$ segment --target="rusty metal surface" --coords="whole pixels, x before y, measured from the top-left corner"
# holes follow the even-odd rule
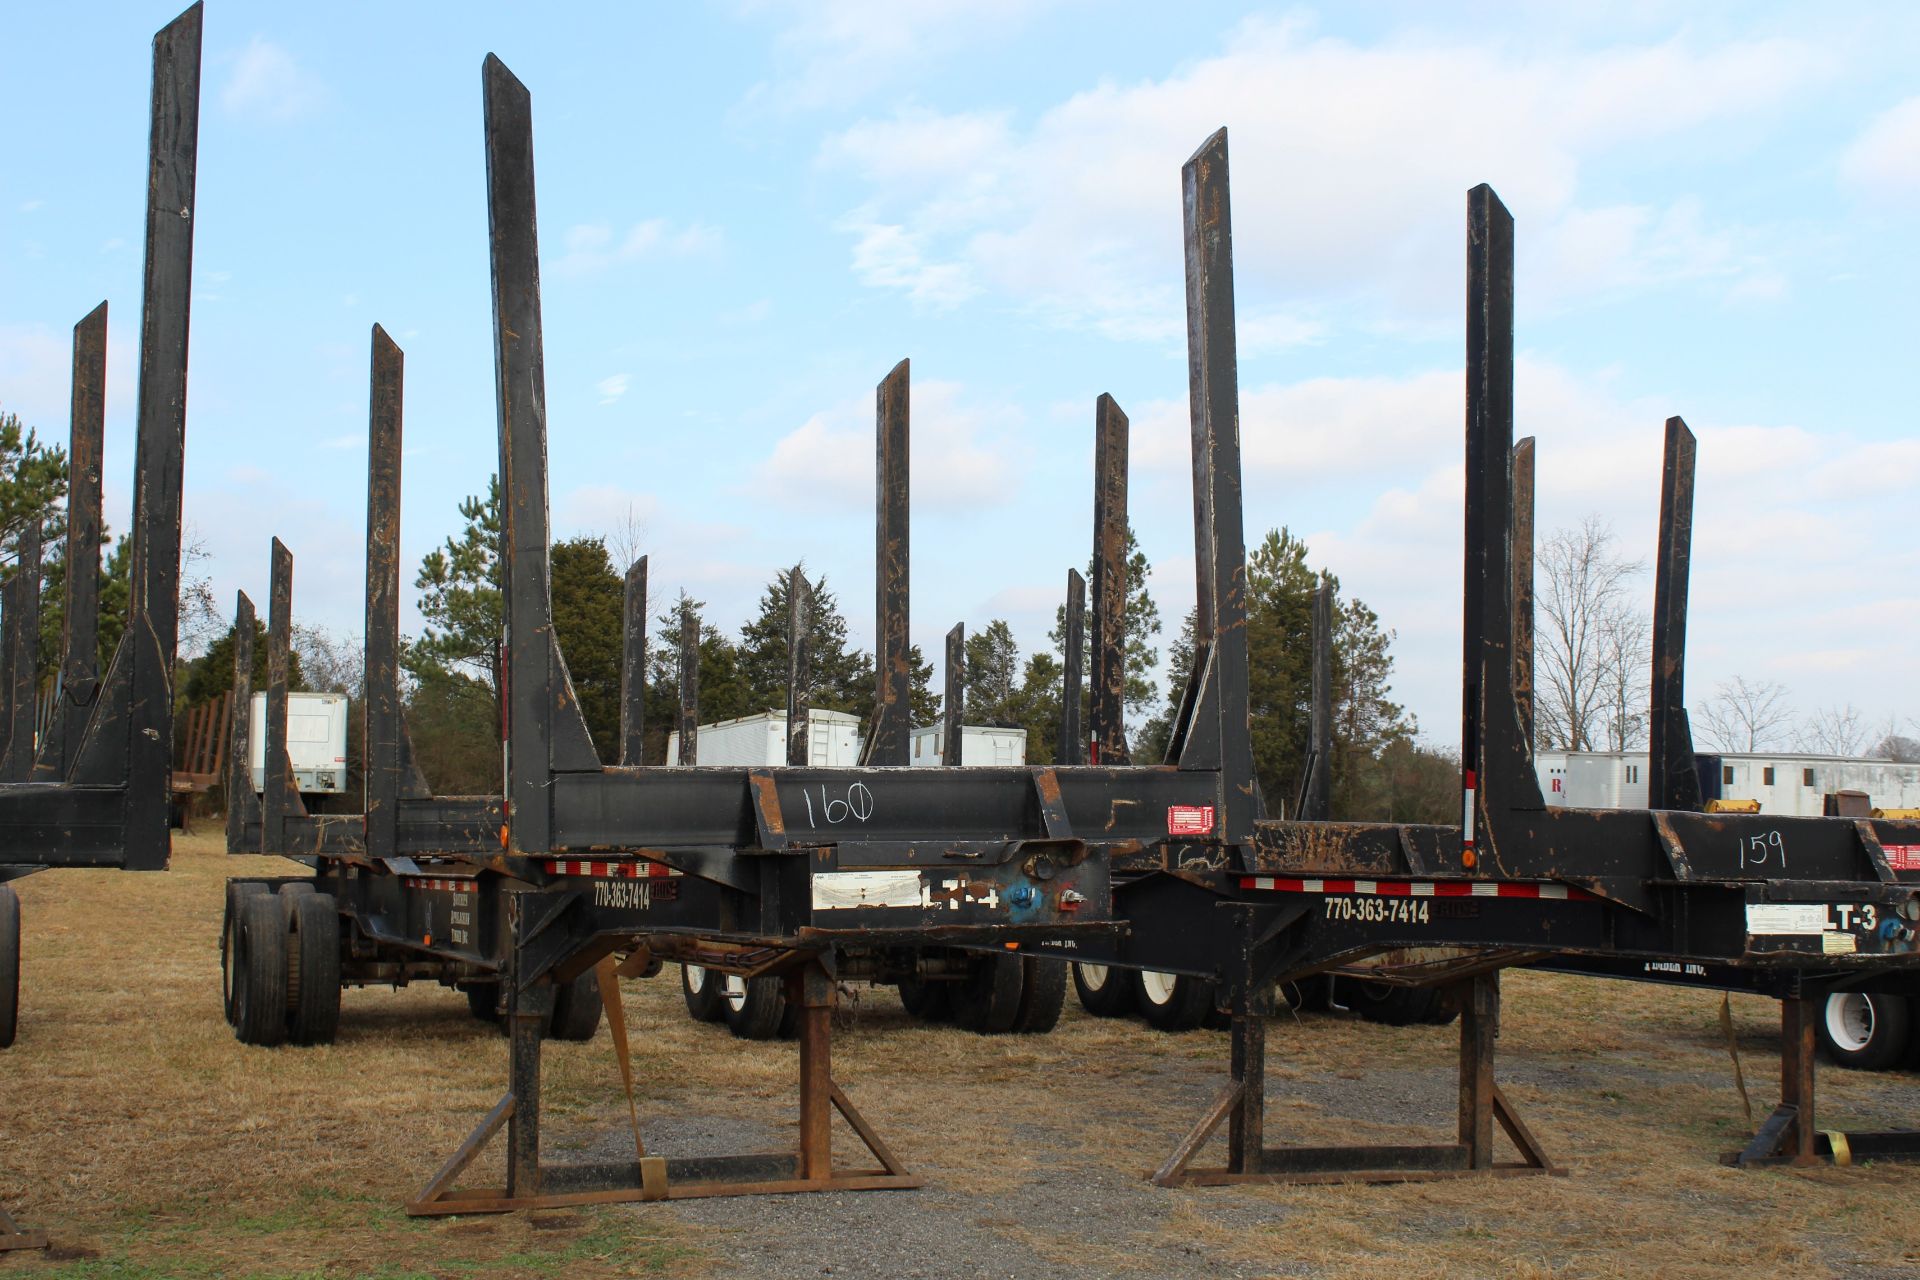
[[[1131,758],[1125,736],[1126,641],[1125,618],[1130,585],[1127,576],[1129,420],[1112,396],[1103,393],[1096,402],[1094,549],[1090,590],[1091,614],[1089,733],[1092,763],[1127,764]]]
[[[1084,624],[1086,583],[1077,570],[1069,569],[1065,608],[1061,714],[1055,761],[1062,765],[1074,766],[1086,764],[1086,740],[1081,728],[1082,686],[1085,659]]]
[[[37,659],[40,634],[40,586],[42,525],[37,518],[26,522],[18,537],[18,556],[6,599],[5,642],[7,646],[6,677],[7,743],[0,757],[0,782],[15,783],[27,781],[33,772],[38,695]]]
[[[966,680],[965,635],[964,624],[956,623],[945,638],[944,671],[942,761],[947,766],[963,765],[963,734]]]
[[[787,574],[788,604],[788,675],[786,686],[786,760],[789,765],[805,765],[809,759],[810,718],[807,705],[811,678],[808,647],[808,637],[812,616],[812,590],[799,565],[795,565]]]
[[[1534,742],[1534,664],[1535,438],[1530,436],[1519,440],[1512,449],[1512,593],[1513,603],[1512,674],[1513,692],[1523,741],[1531,752]]]
[[[911,687],[909,563],[909,412],[910,362],[903,359],[879,385],[876,394],[877,446],[876,515],[876,693],[872,724],[864,762],[876,766],[909,764],[911,746]]]
[[[234,676],[230,702],[239,712],[231,717],[227,763],[227,847],[229,852],[258,851],[258,841],[248,835],[248,827],[261,821],[260,801],[252,787],[250,766],[252,677],[256,616],[253,604],[244,592],[237,592],[234,630]]]
[[[365,582],[364,755],[365,852],[372,857],[391,857],[396,851],[402,781],[399,611],[401,583],[400,539],[404,379],[404,354],[377,323],[371,334],[366,578]]]
[[[690,604],[686,604],[682,611],[679,653],[678,764],[682,766],[696,765],[698,761],[698,719],[700,648],[700,621]]]
[[[293,556],[279,538],[272,539],[271,552],[270,601],[267,640],[268,686],[264,722],[265,739],[261,853],[284,852],[287,819],[304,813],[287,752],[288,717],[291,641],[291,607]]]
[[[102,469],[108,304],[103,301],[74,328],[66,547],[66,580],[59,704],[34,772],[35,779],[60,780],[68,774],[100,688],[98,665],[99,590],[102,528]]]
[[[619,765],[642,765],[644,748],[647,648],[648,556],[642,555],[629,566],[624,579],[622,664],[621,668]]]
[[[1696,810],[1702,807],[1701,784],[1696,770],[1684,688],[1685,645],[1696,446],[1694,435],[1677,415],[1666,422],[1655,577],[1649,721],[1648,792],[1650,808]]]

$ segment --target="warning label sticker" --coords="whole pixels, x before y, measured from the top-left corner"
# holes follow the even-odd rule
[[[1920,845],[1885,844],[1883,848],[1889,867],[1894,870],[1920,870]]]
[[[1204,836],[1212,833],[1215,823],[1215,808],[1211,806],[1175,806],[1167,808],[1167,834],[1175,836]]]

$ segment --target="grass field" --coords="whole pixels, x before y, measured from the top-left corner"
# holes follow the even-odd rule
[[[505,1088],[505,1049],[497,1034],[470,1019],[460,995],[435,987],[347,992],[340,1042],[326,1049],[245,1049],[219,1015],[217,937],[225,876],[286,872],[276,859],[228,859],[211,836],[177,840],[173,869],[162,876],[51,871],[19,883],[27,921],[21,1038],[0,1060],[0,1203],[55,1238],[50,1254],[0,1255],[0,1277],[293,1276],[510,1276],[947,1275],[1675,1276],[1920,1274],[1920,1171],[1897,1167],[1737,1174],[1714,1161],[1748,1133],[1713,994],[1522,973],[1507,977],[1500,1079],[1570,1176],[1401,1186],[1158,1191],[1142,1181],[1205,1105],[1225,1071],[1224,1034],[1159,1035],[1135,1023],[1070,1015],[1051,1037],[991,1038],[909,1024],[890,993],[856,989],[834,1049],[840,1081],[929,1188],[914,1193],[700,1202],[454,1220],[407,1220],[399,1208]],[[1322,1015],[1273,1028],[1268,1140],[1329,1143],[1450,1130],[1452,1029],[1393,1029]],[[747,1044],[685,1018],[670,980],[627,984],[644,1122],[657,1149],[681,1140],[762,1147],[791,1133],[793,1046]],[[629,1138],[607,1035],[591,1044],[549,1047],[546,1097],[551,1146],[616,1153]],[[1824,1124],[1896,1128],[1920,1118],[1920,1081],[1829,1070],[1822,1075]],[[1777,1074],[1775,1005],[1736,997],[1733,1017],[1757,1120],[1773,1104]],[[483,1160],[469,1181],[498,1182],[499,1165]]]

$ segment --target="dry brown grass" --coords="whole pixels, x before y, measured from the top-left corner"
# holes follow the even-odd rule
[[[1119,1219],[1034,1218],[1031,1201],[1100,1179],[1132,1188],[1166,1153],[1223,1078],[1226,1040],[1212,1031],[1170,1036],[1070,1012],[1054,1036],[994,1039],[907,1024],[890,993],[866,993],[842,1016],[835,1073],[897,1151],[940,1192],[886,1197],[904,1215],[936,1193],[966,1197],[973,1231],[1043,1262],[1095,1274],[1171,1275],[1170,1256],[1193,1260],[1186,1274],[1594,1277],[1897,1274],[1920,1265],[1920,1172],[1897,1167],[1741,1175],[1713,1162],[1745,1132],[1717,1019],[1719,995],[1524,973],[1508,977],[1502,1081],[1570,1176],[1379,1187],[1242,1188],[1140,1193],[1142,1210]],[[54,1234],[65,1259],[0,1259],[0,1276],[390,1276],[707,1274],[724,1263],[729,1243],[670,1205],[459,1221],[407,1221],[399,1207],[503,1090],[504,1044],[439,987],[348,992],[341,1042],[329,1049],[261,1051],[238,1046],[219,1014],[216,936],[226,875],[287,872],[278,860],[225,858],[212,837],[178,841],[172,872],[148,876],[53,871],[21,882],[28,942],[21,1040],[0,1062],[0,1201]],[[1452,1033],[1320,1017],[1276,1024],[1270,1036],[1269,1141],[1315,1143],[1447,1135]],[[746,1044],[685,1018],[670,980],[627,985],[644,1116],[734,1117],[779,1133],[791,1127],[794,1046]],[[549,1046],[546,1097],[551,1147],[619,1150],[624,1119],[606,1036],[587,1046]],[[1920,1112],[1916,1079],[1827,1071],[1822,1077],[1825,1122],[1892,1128]],[[1772,1105],[1777,1071],[1772,1004],[1743,997],[1734,1013],[1757,1113]],[[729,1221],[751,1231],[760,1209],[738,1201]],[[1025,1120],[1014,1133],[996,1121],[1013,1102]],[[497,1182],[498,1162],[483,1162],[469,1181]]]

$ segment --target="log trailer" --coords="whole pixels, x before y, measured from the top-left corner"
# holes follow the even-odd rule
[[[1554,955],[1683,961],[1825,982],[1915,971],[1920,876],[1889,864],[1887,848],[1920,844],[1920,823],[1547,809],[1530,766],[1530,643],[1519,636],[1513,483],[1513,220],[1488,186],[1469,192],[1462,815],[1460,827],[1267,819],[1253,778],[1226,132],[1215,133],[1183,167],[1198,600],[1195,661],[1165,765],[1129,765],[1119,729],[1121,606],[1117,535],[1124,527],[1124,414],[1100,400],[1092,709],[1085,758],[1076,722],[1057,766],[908,769],[907,362],[878,384],[877,689],[866,761],[859,768],[644,766],[624,739],[620,765],[602,766],[586,731],[553,628],[548,571],[546,437],[529,92],[491,55],[483,66],[506,601],[504,795],[436,797],[412,766],[400,713],[397,625],[401,354],[381,330],[373,332],[364,813],[306,814],[284,775],[286,649],[291,615],[291,555],[275,543],[269,640],[268,786],[256,810],[237,787],[229,848],[311,859],[313,877],[236,883],[229,899],[233,1014],[243,1040],[325,1039],[337,1019],[339,983],[429,977],[484,991],[508,1027],[509,1090],[408,1207],[420,1215],[711,1195],[917,1185],[832,1077],[829,1015],[838,979],[893,975],[947,988],[964,1007],[1018,1017],[1040,955],[1208,983],[1232,1031],[1231,1071],[1219,1096],[1153,1177],[1162,1185],[1557,1172],[1493,1080],[1501,969]],[[783,985],[801,1038],[798,1150],[771,1156],[655,1156],[563,1165],[543,1159],[539,1130],[542,1034],[585,1025],[590,980],[617,1006],[617,977],[650,974],[669,961]],[[1338,968],[1409,988],[1442,987],[1460,1014],[1458,1141],[1384,1147],[1268,1148],[1264,1131],[1264,1037],[1277,983]],[[1781,1103],[1739,1162],[1827,1159],[1831,1141],[1816,1129],[1810,1006],[1787,999]],[[454,1185],[479,1149],[506,1129],[505,1186],[467,1191]],[[828,1122],[838,1109],[880,1167],[836,1166]],[[1856,1157],[1911,1153],[1914,1137],[1887,1133],[1846,1139]],[[1229,1127],[1225,1166],[1196,1170],[1193,1157],[1223,1122]],[[1069,663],[1067,716],[1078,717],[1079,656]],[[1496,1125],[1520,1152],[1517,1163],[1495,1160]],[[627,672],[639,669],[630,588]],[[616,1010],[611,1029],[624,1064],[626,1027]],[[235,701],[251,693],[239,654]]]

